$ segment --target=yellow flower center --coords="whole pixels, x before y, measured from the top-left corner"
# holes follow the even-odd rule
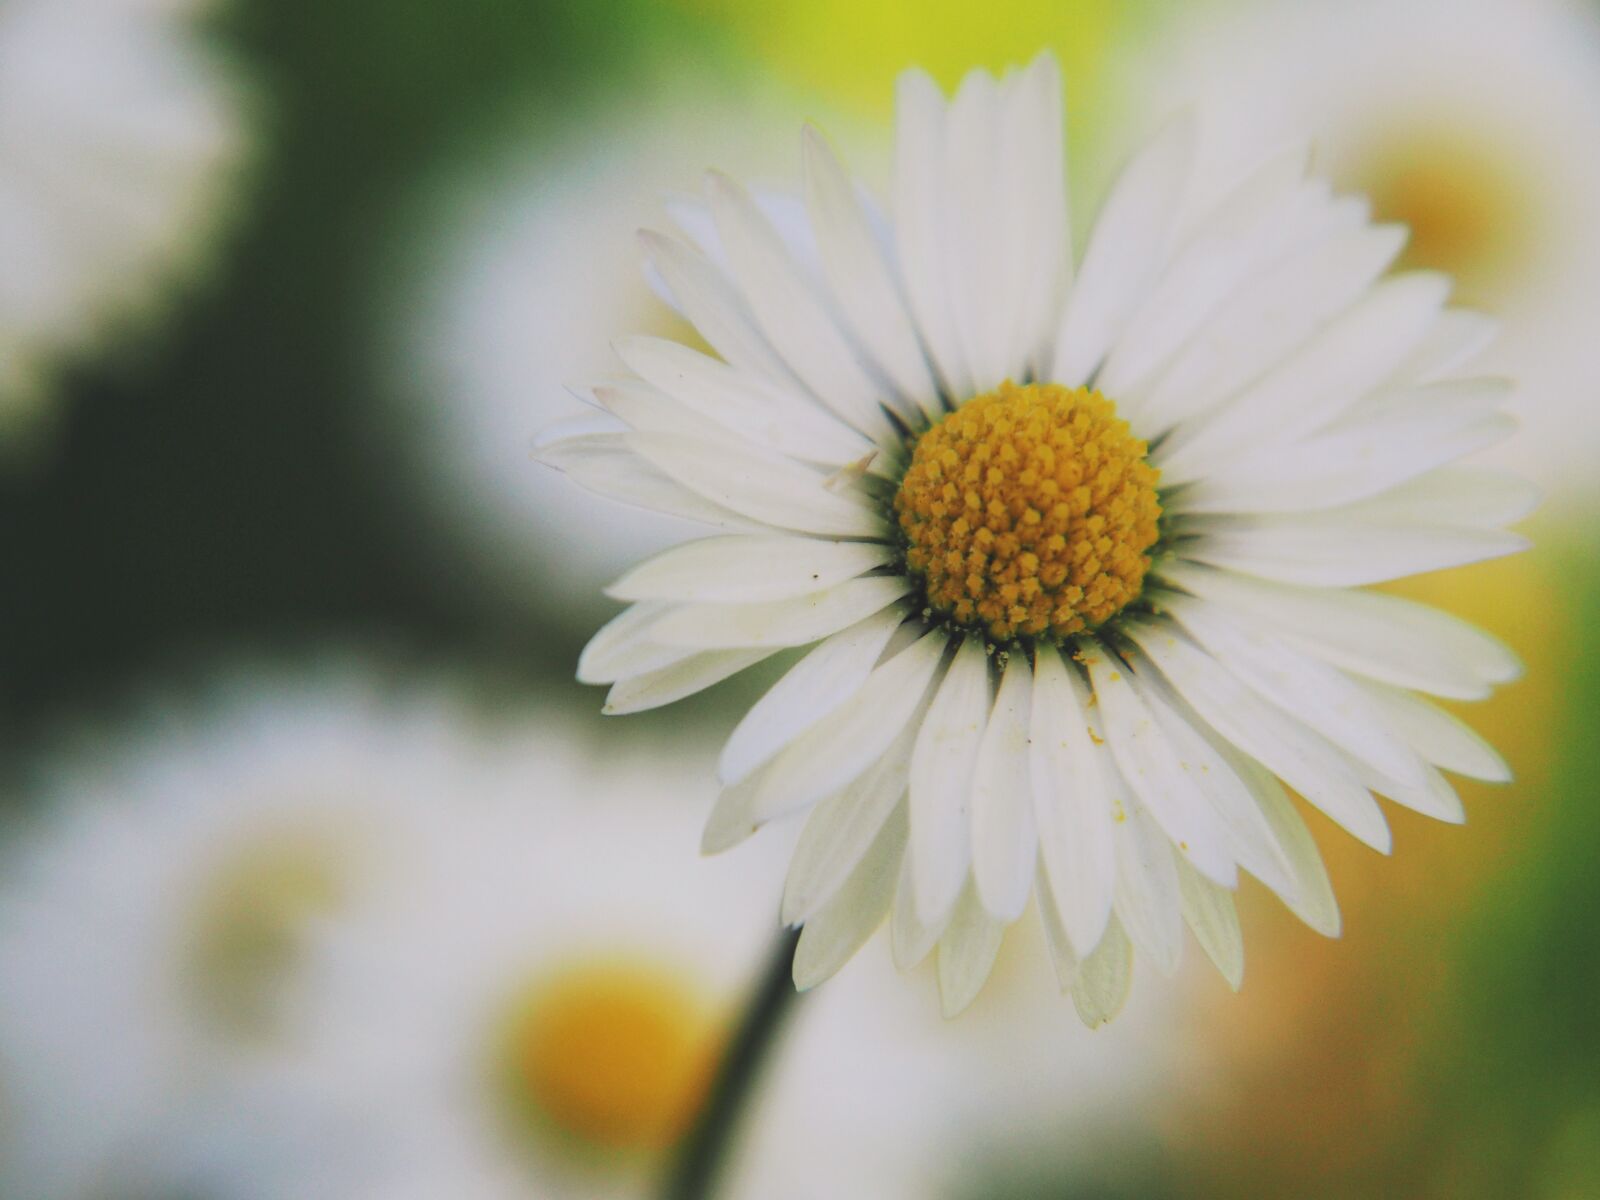
[[[1043,634],[1064,637],[1099,627],[1139,595],[1159,530],[1158,472],[1145,459],[1147,447],[1116,414],[1114,405],[1096,392],[1050,384],[1006,384],[966,403],[922,434],[894,501],[910,570],[922,578],[929,607],[961,624],[981,627],[996,641]]]
[[[309,926],[319,917],[335,910],[344,896],[347,872],[339,865],[349,849],[338,839],[301,831],[282,830],[259,836],[234,849],[201,887],[188,930],[183,966],[192,996],[204,1019],[221,1032],[246,1039],[270,1036],[275,1029],[282,992],[298,962]]]
[[[1513,169],[1479,140],[1446,130],[1412,130],[1384,138],[1368,156],[1357,181],[1370,196],[1376,217],[1408,225],[1411,234],[1401,266],[1442,270],[1451,273],[1469,294],[1492,292],[1520,256],[1519,235],[1525,228],[1526,188],[1519,183]]]
[[[542,977],[519,998],[506,1025],[497,1058],[512,1108],[524,1133],[555,1133],[579,1151],[656,1151],[670,1146],[682,1135],[701,1106],[720,1050],[721,1028],[715,1014],[677,974],[657,966],[626,959],[579,963],[552,977]]]

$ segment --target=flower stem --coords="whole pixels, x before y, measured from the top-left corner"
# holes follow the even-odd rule
[[[711,1195],[739,1127],[743,1109],[799,993],[792,982],[792,965],[800,931],[783,930],[713,1082],[704,1108],[682,1143],[662,1193],[663,1200],[706,1200]]]

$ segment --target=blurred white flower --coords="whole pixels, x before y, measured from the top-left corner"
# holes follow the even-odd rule
[[[184,0],[9,0],[0,7],[0,264],[0,439],[25,429],[45,401],[50,371],[64,358],[153,319],[171,284],[198,271],[223,218],[245,145],[240,89],[191,28],[201,4]]]
[[[474,789],[471,744],[459,715],[439,702],[390,698],[356,671],[304,682],[239,680],[206,696],[207,706],[153,704],[134,728],[117,738],[87,740],[53,766],[34,800],[39,815],[7,849],[0,903],[0,1061],[4,1062],[0,1132],[0,1194],[37,1200],[136,1194],[158,1188],[168,1148],[186,1137],[233,1074],[276,1059],[295,1038],[291,985],[311,928],[393,874],[433,839],[433,826]]]
[[[383,289],[391,299],[381,352],[405,429],[405,491],[435,530],[439,549],[478,573],[504,599],[567,622],[575,633],[589,625],[594,594],[639,556],[691,535],[688,523],[614,502],[593,503],[531,457],[535,434],[554,420],[591,410],[566,388],[623,368],[609,347],[618,328],[680,336],[688,327],[642,283],[633,234],[643,225],[657,223],[674,195],[694,192],[702,169],[712,162],[732,163],[754,176],[792,172],[792,147],[761,137],[750,111],[790,111],[766,88],[725,83],[722,91],[665,82],[639,86],[608,109],[574,119],[554,136],[520,139],[485,166],[481,154],[449,183],[434,185],[402,230],[397,279]]]
[[[255,1095],[277,1095],[283,1113],[323,1112],[321,1131],[308,1144],[291,1122],[265,1122],[290,1136],[256,1141],[258,1161],[238,1159],[228,1196],[457,1197],[463,1200],[550,1200],[647,1194],[697,1113],[768,947],[778,899],[771,862],[697,862],[678,807],[702,789],[703,766],[675,752],[609,758],[563,752],[557,723],[515,757],[499,759],[500,786],[491,802],[460,814],[434,843],[429,865],[330,927],[305,991],[312,1032],[300,1069],[265,1078]],[[908,1173],[927,1148],[930,1073],[903,1074],[911,1059],[873,1047],[876,1032],[895,1042],[896,987],[827,1016],[802,1009],[764,1077],[769,1088],[742,1127],[749,1139],[727,1194],[773,1200],[818,1196],[920,1197],[927,1180]],[[331,1128],[345,1151],[335,1162],[320,1147]],[[262,1176],[284,1180],[277,1192],[257,1186]],[[868,1110],[884,1118],[870,1126],[855,1119]]]
[[[462,1200],[570,1200],[648,1195],[691,1120],[768,952],[781,843],[754,857],[695,862],[678,807],[702,791],[703,765],[678,750],[600,758],[549,724],[496,761],[498,784],[486,805],[461,807],[431,846],[432,862],[328,925],[303,991],[311,1032],[300,1062],[263,1071],[233,1107],[244,1116],[213,1148],[207,1192],[231,1200],[274,1200],[322,1194],[366,1200],[448,1196]],[[1169,1045],[1154,1029],[1170,999],[1140,998],[1116,1031],[1093,1035],[1061,1019],[1058,990],[1038,945],[1006,961],[986,997],[961,1023],[945,1023],[927,991],[900,977],[885,955],[864,956],[791,1014],[741,1121],[719,1194],[734,1200],[910,1200],[934,1194],[988,1146],[1091,1150],[1088,1131],[1129,1112],[1171,1060]]]
[[[1516,466],[1548,489],[1557,503],[1597,499],[1593,461],[1600,429],[1591,412],[1600,371],[1600,340],[1594,336],[1594,282],[1600,273],[1600,15],[1578,0],[1248,0],[1241,4],[1183,9],[1166,35],[1137,50],[1124,79],[1144,122],[1199,99],[1213,184],[1282,143],[1310,134],[1318,141],[1318,166],[1338,183],[1370,195],[1376,219],[1403,222],[1412,232],[1405,265],[1442,269],[1458,279],[1457,299],[1501,318],[1503,331],[1477,367],[1515,377],[1518,391],[1510,409],[1523,420],[1523,432],[1487,457]]]

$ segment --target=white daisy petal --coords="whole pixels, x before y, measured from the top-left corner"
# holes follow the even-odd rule
[[[1222,299],[1276,252],[1281,252],[1280,242],[1295,232],[1297,209],[1306,207],[1306,187],[1302,184],[1310,152],[1306,147],[1296,147],[1272,157],[1219,204],[1180,252],[1131,318],[1115,344],[1096,382],[1107,395],[1129,396],[1183,346]]]
[[[626,431],[627,426],[608,412],[586,411],[555,422],[540,431],[533,441],[534,459],[561,470],[564,457],[578,457],[593,446],[604,443],[588,439],[601,439]],[[578,398],[598,405],[592,394]]]
[[[1114,827],[1114,842],[1116,858],[1115,913],[1133,944],[1163,975],[1174,974],[1182,957],[1183,925],[1174,852],[1170,840],[1142,806],[1138,806]]]
[[[971,829],[974,879],[981,902],[989,913],[1003,922],[1016,921],[1025,907],[1032,888],[1039,841],[1033,816],[1029,745],[1033,683],[1032,671],[1025,653],[1012,655],[1004,670],[1000,687],[980,745],[972,784]]]
[[[945,652],[945,634],[935,630],[875,669],[856,694],[793,741],[754,778],[759,781],[753,806],[757,819],[765,819],[806,806],[850,783],[885,753],[917,711]]]
[[[1002,168],[995,182],[1007,187],[1018,206],[1015,235],[1008,241],[1015,259],[1008,275],[1012,338],[1006,357],[1017,378],[1029,370],[1041,373],[1050,353],[1060,294],[1070,275],[1069,216],[1065,171],[1061,74],[1055,55],[1047,51],[1040,53],[1015,82],[1003,112]]]
[[[910,970],[923,962],[935,947],[948,921],[948,911],[938,920],[932,923],[924,922],[918,914],[914,888],[913,858],[909,850],[904,857],[891,915],[891,954],[895,966],[902,971]]]
[[[912,584],[902,576],[870,576],[853,579],[824,590],[792,599],[744,604],[696,604],[671,608],[652,629],[651,637],[660,644],[695,649],[718,649],[797,646],[807,644],[842,630],[882,610],[904,596]]]
[[[1203,950],[1232,989],[1237,991],[1243,983],[1244,950],[1241,930],[1232,894],[1199,875],[1186,861],[1178,860],[1177,867],[1183,917]]]
[[[802,386],[761,331],[747,305],[721,271],[701,255],[673,238],[648,230],[639,235],[646,254],[686,316],[709,345],[730,364],[739,369],[796,389]]]
[[[767,221],[803,275],[812,282],[820,279],[821,265],[815,236],[800,198],[785,191],[778,191],[755,186],[751,191],[751,199],[763,218]],[[698,194],[682,193],[668,197],[664,206],[673,222],[709,258],[730,275],[732,269],[723,239],[709,203]]]
[[[1139,410],[1143,434],[1151,436],[1208,411],[1281,361],[1328,319],[1353,303],[1392,262],[1405,243],[1404,231],[1394,227],[1341,228],[1292,255],[1237,289],[1212,315],[1166,369]]]
[[[1191,859],[1206,876],[1227,887],[1237,886],[1236,866],[1225,847],[1218,821],[1192,776],[1187,764],[1180,760],[1133,685],[1123,664],[1113,663],[1098,646],[1080,642],[1079,652],[1088,669],[1096,700],[1105,724],[1105,736],[1121,773],[1139,799],[1166,832],[1179,852]]]
[[[1292,356],[1222,408],[1197,422],[1190,437],[1182,427],[1151,456],[1161,469],[1165,486],[1194,480],[1225,466],[1228,458],[1243,449],[1287,441],[1325,426],[1391,375],[1421,339],[1447,299],[1450,281],[1440,275],[1415,273],[1379,283],[1347,311],[1329,323]]]
[[[731,530],[755,530],[769,527],[729,510],[688,489],[636,455],[620,433],[587,434],[544,445],[536,451],[535,457],[567,475],[575,484],[597,494],[635,507]]]
[[[631,433],[623,436],[628,447],[683,487],[735,513],[766,524],[802,532],[828,536],[877,538],[886,535],[887,523],[883,515],[862,496],[829,489],[825,477],[777,453],[749,446],[736,456],[721,445],[681,435],[658,433]]]
[[[1103,737],[1092,730],[1087,705],[1091,697],[1078,674],[1053,647],[1038,648],[1033,705],[1031,770],[1041,855],[1047,868],[1054,905],[1078,958],[1086,957],[1100,941],[1111,911],[1115,869],[1112,839],[1113,787],[1123,787]]]
[[[1285,852],[1292,871],[1295,885],[1291,894],[1282,897],[1287,907],[1313,930],[1329,937],[1338,936],[1342,923],[1326,868],[1310,831],[1281,784],[1266,768],[1246,755],[1232,752],[1223,746],[1222,751],[1237,775],[1250,789],[1273,831],[1275,841]]]
[[[997,183],[1014,189],[1015,182],[1000,179],[1001,128],[1000,124],[1001,88],[987,71],[976,68],[967,74],[948,109],[944,188],[948,196],[947,218],[954,233],[945,244],[945,276],[957,334],[964,348],[975,391],[988,391],[1016,373],[1016,366],[1007,356],[1014,325],[1008,318],[1013,297],[1006,294],[1009,240],[1021,233]]]
[[[655,603],[643,603],[630,606],[604,625],[593,636],[582,651],[577,666],[576,677],[582,683],[610,683],[629,674],[652,670],[666,662],[645,666],[636,671],[629,670],[634,663],[645,660],[654,646],[649,637],[650,627],[668,611],[668,606]],[[688,655],[679,654],[674,657],[669,653],[667,661],[675,661]]]
[[[806,655],[751,708],[730,736],[720,758],[718,772],[723,784],[735,784],[768,760],[797,735],[845,702],[866,680],[888,642],[905,617],[904,605],[893,605],[827,638]]]
[[[1413,693],[1372,681],[1362,681],[1359,685],[1392,728],[1427,762],[1465,777],[1493,782],[1509,782],[1512,776],[1509,765],[1489,744],[1454,715]]]
[[[1465,810],[1455,790],[1439,771],[1427,765],[1424,769],[1424,779],[1421,785],[1402,784],[1362,766],[1363,781],[1376,793],[1420,814],[1445,823],[1460,824],[1466,821]]]
[[[777,651],[769,649],[740,650],[710,651],[696,654],[653,671],[627,677],[614,683],[607,696],[603,710],[608,715],[620,715],[647,711],[700,692],[769,657]]]
[[[882,390],[862,366],[838,325],[791,259],[777,234],[741,186],[718,172],[707,175],[706,189],[710,205],[743,295],[768,338],[792,370],[827,407],[852,426],[878,441],[889,441],[896,436],[880,405]]]
[[[982,640],[967,637],[958,648],[934,698],[914,748],[910,775],[911,860],[917,913],[923,923],[931,924],[949,913],[966,878],[971,859],[971,807],[974,776],[990,708],[989,665]]]
[[[962,345],[955,331],[953,310],[945,268],[947,190],[945,183],[946,139],[945,102],[935,82],[924,72],[909,69],[898,78],[896,89],[896,121],[893,204],[897,250],[910,308],[947,395],[965,397],[975,392]]]
[[[1521,662],[1505,645],[1469,624],[1436,609],[1398,597],[1369,592],[1315,590],[1277,584],[1191,564],[1173,563],[1160,567],[1161,578],[1199,596],[1216,601],[1248,620],[1271,628],[1288,641],[1337,666],[1380,681],[1450,698],[1475,699],[1488,695],[1488,684],[1514,681],[1522,672]]]
[[[865,855],[886,820],[905,796],[916,723],[915,717],[881,758],[836,795],[821,802],[810,813],[793,853],[786,882],[780,919],[792,926],[805,920],[831,899],[848,874]]]
[[[1280,896],[1291,897],[1294,892],[1293,872],[1286,853],[1262,815],[1248,787],[1205,733],[1205,723],[1166,688],[1159,676],[1148,668],[1136,675],[1136,684],[1147,709],[1165,732],[1173,748],[1219,820],[1228,854]]]
[[[1049,953],[1060,990],[1065,994],[1076,981],[1079,968],[1079,959],[1063,921],[1059,907],[1054,898],[1054,890],[1049,878],[1046,864],[1041,860],[1039,875],[1036,885],[1039,897],[1039,911]]]
[[[1491,381],[1472,381],[1466,384],[1437,385],[1357,421],[1340,423],[1305,440],[1246,453],[1228,464],[1228,469],[1201,479],[1184,489],[1177,503],[1185,513],[1294,512],[1331,508],[1375,496],[1509,436],[1516,426],[1511,418],[1462,401],[1462,391],[1499,390]],[[1447,519],[1451,510],[1441,508],[1436,518]],[[1447,389],[1449,394],[1424,395]]]
[[[1465,309],[1451,309],[1441,314],[1408,359],[1395,373],[1392,383],[1402,386],[1432,382],[1450,375],[1459,367],[1471,361],[1496,338],[1500,324],[1488,315]]]
[[[1487,468],[1457,467],[1443,468],[1357,505],[1344,506],[1341,512],[1381,522],[1412,523],[1448,523],[1486,529],[1501,529],[1530,515],[1541,499],[1539,488],[1521,478]]]
[[[700,848],[701,855],[715,855],[730,849],[755,833],[765,821],[758,811],[759,789],[764,777],[764,772],[759,773],[724,788],[719,794],[703,827]]]
[[[1487,417],[1508,407],[1516,390],[1509,380],[1492,376],[1476,376],[1380,387],[1355,403],[1339,419],[1327,427],[1332,432],[1356,428],[1368,421],[1401,414],[1415,418],[1414,436],[1425,439],[1436,429],[1444,428],[1443,420],[1451,416],[1466,421]]]
[[[958,899],[947,926],[938,944],[937,970],[943,1015],[948,1018],[954,1017],[966,1009],[976,997],[991,973],[1003,939],[1005,924],[988,914],[978,897],[975,886],[969,883]]]
[[[889,563],[896,551],[880,543],[835,541],[773,535],[700,539],[672,548],[637,566],[608,588],[606,593],[620,600],[661,600],[686,602],[741,603],[786,599],[832,587]]]
[[[890,266],[862,208],[853,183],[816,127],[806,126],[803,138],[806,204],[816,231],[822,262],[835,298],[868,351],[910,405],[899,406],[907,418],[920,413],[932,418],[939,414],[938,387]]]
[[[1194,149],[1195,131],[1193,119],[1187,115],[1171,122],[1154,142],[1131,161],[1117,181],[1097,218],[1065,308],[1052,359],[1051,376],[1058,381],[1074,387],[1091,378],[1144,293],[1164,265],[1176,227]]]
[[[597,403],[627,428],[640,432],[678,434],[717,444],[725,451],[740,452],[744,439],[729,427],[682,404],[649,385],[635,381],[597,383],[592,391]]]
[[[1184,596],[1162,600],[1162,606],[1207,651],[1261,696],[1312,729],[1354,759],[1404,783],[1422,784],[1422,764],[1407,744],[1388,728],[1356,684],[1338,669],[1305,656],[1280,642],[1271,642],[1231,619],[1219,606]]]
[[[1178,546],[1181,554],[1188,559],[1277,582],[1322,587],[1360,586],[1501,557],[1526,549],[1531,543],[1519,534],[1490,529],[1455,527],[1443,524],[1392,525],[1369,516],[1328,513],[1197,518],[1185,528],[1195,535]]]
[[[1173,628],[1130,621],[1125,630],[1168,679],[1179,695],[1224,738],[1263,764],[1358,839],[1386,854],[1392,840],[1381,810],[1346,760],[1324,740],[1258,697],[1218,662]]]
[[[800,460],[836,465],[856,461],[873,450],[872,441],[802,395],[767,379],[760,379],[678,343],[660,338],[638,336],[619,339],[614,345],[618,355],[632,372],[684,405],[765,446],[780,450]]]
[[[1125,1002],[1131,985],[1132,961],[1132,946],[1119,921],[1113,916],[1101,941],[1092,954],[1082,960],[1072,990],[1074,1005],[1082,1021],[1092,1029],[1102,1025],[1117,1015]]]
[[[804,992],[831,977],[859,950],[883,922],[893,897],[907,834],[904,806],[899,806],[884,823],[869,849],[829,903],[805,922],[794,957],[793,976],[795,986]]]

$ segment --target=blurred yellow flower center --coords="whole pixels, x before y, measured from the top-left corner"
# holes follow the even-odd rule
[[[894,501],[910,570],[922,578],[929,607],[961,624],[982,627],[995,640],[1044,635],[1064,637],[1098,627],[1139,595],[1159,530],[1158,472],[1146,460],[1147,447],[1117,415],[1113,404],[1096,392],[1050,384],[1006,384],[961,406],[922,434]]]
[[[252,840],[229,856],[201,888],[190,931],[184,968],[203,1016],[232,1035],[248,1037],[272,1033],[279,998],[300,953],[309,923],[338,906],[342,893],[341,846],[300,831],[284,832]]]
[[[623,960],[580,964],[538,982],[521,997],[506,1028],[501,1057],[511,1101],[524,1126],[577,1140],[577,1149],[647,1151],[663,1149],[679,1139],[701,1106],[720,1050],[720,1024],[701,998],[675,973],[653,965]]]
[[[1387,138],[1370,155],[1358,181],[1371,197],[1375,217],[1408,225],[1410,236],[1402,266],[1448,271],[1468,289],[1491,289],[1517,256],[1517,235],[1525,229],[1526,188],[1520,184],[1511,165],[1501,161],[1476,139],[1464,134],[1432,130]]]

